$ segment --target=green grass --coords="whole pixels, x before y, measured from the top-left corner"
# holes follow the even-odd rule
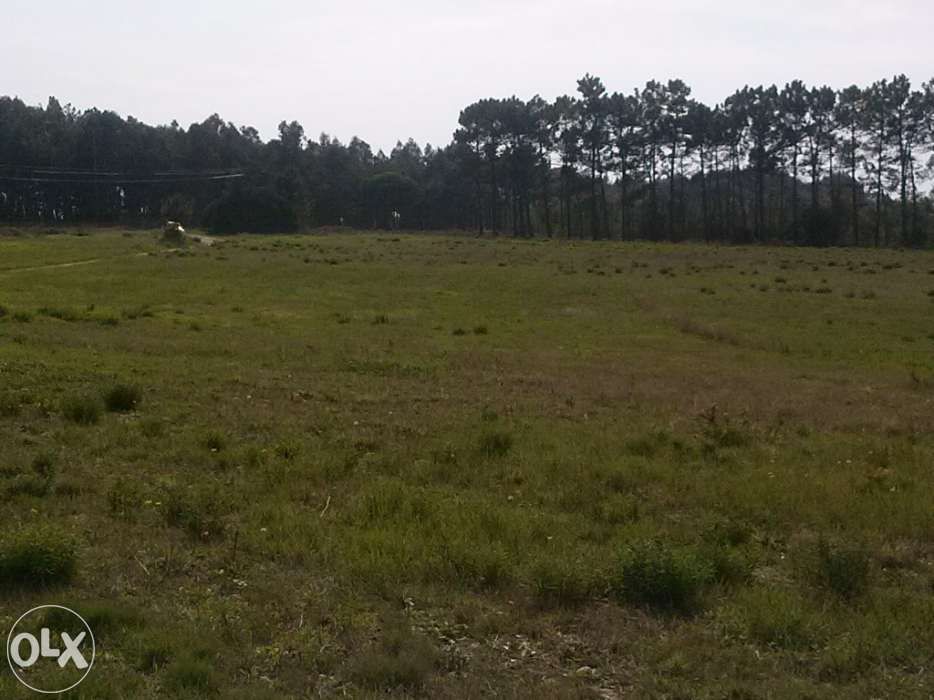
[[[189,697],[420,696],[593,697],[923,697],[934,682],[933,512],[934,462],[934,318],[928,293],[931,252],[718,247],[359,234],[239,237],[169,253],[153,232],[88,231],[89,235],[0,237],[0,512],[9,526],[0,540],[0,610],[5,621],[43,602],[83,605],[101,630],[107,654],[82,687],[87,697]],[[0,697],[23,697],[8,674],[0,674]]]

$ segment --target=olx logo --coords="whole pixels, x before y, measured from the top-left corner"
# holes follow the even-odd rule
[[[23,615],[14,623],[7,638],[6,651],[9,665],[17,679],[28,688],[39,693],[54,694],[64,692],[78,685],[89,673],[94,660],[95,648],[93,633],[85,620],[71,609],[57,605],[43,605],[32,609]]]

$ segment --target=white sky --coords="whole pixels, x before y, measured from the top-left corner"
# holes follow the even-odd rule
[[[627,92],[651,79],[681,78],[694,88],[694,96],[712,104],[746,84],[783,84],[793,79],[839,87],[904,73],[916,84],[934,77],[934,3],[929,0],[796,0],[763,4],[755,0],[632,2],[625,0],[422,0],[321,2],[317,0],[282,0],[274,3],[204,0],[46,0],[0,0],[3,40],[0,44],[0,94],[16,95],[31,104],[44,104],[50,94],[81,109],[97,105],[155,124],[177,119],[184,127],[217,111],[225,120],[256,126],[266,140],[275,135],[278,121],[297,119],[313,139],[323,130],[346,141],[355,134],[386,152],[401,138],[442,145],[450,140],[460,109],[478,98],[541,95],[549,99],[576,90],[576,80],[587,71],[602,77],[609,90]]]

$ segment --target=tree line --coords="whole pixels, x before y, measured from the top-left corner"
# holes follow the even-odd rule
[[[355,137],[346,145],[326,134],[310,140],[298,121],[280,122],[277,138],[264,142],[254,127],[238,127],[215,115],[184,130],[176,123],[154,127],[109,111],[79,111],[51,97],[45,107],[30,106],[17,99],[0,96],[0,222],[152,224],[169,217],[218,231],[291,231],[317,226],[388,228],[398,221],[408,229],[468,229],[488,233],[569,238],[786,242],[811,245],[924,245],[934,238],[934,198],[929,191],[934,171],[934,79],[915,89],[904,75],[842,90],[809,86],[798,80],[779,86],[744,87],[712,107],[692,98],[690,87],[681,80],[651,81],[629,93],[610,93],[600,79],[588,74],[578,81],[576,93],[554,99],[482,99],[462,109],[451,143],[439,148],[401,141],[387,155]]]

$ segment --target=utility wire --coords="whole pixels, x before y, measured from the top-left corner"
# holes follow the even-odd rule
[[[8,176],[0,174],[0,181],[16,182],[78,184],[107,184],[114,185],[137,184],[168,184],[186,182],[211,181],[234,179],[246,177],[246,173],[232,173],[219,175],[164,178],[138,178],[126,179],[120,178],[106,179],[84,178],[62,178],[27,176]]]

